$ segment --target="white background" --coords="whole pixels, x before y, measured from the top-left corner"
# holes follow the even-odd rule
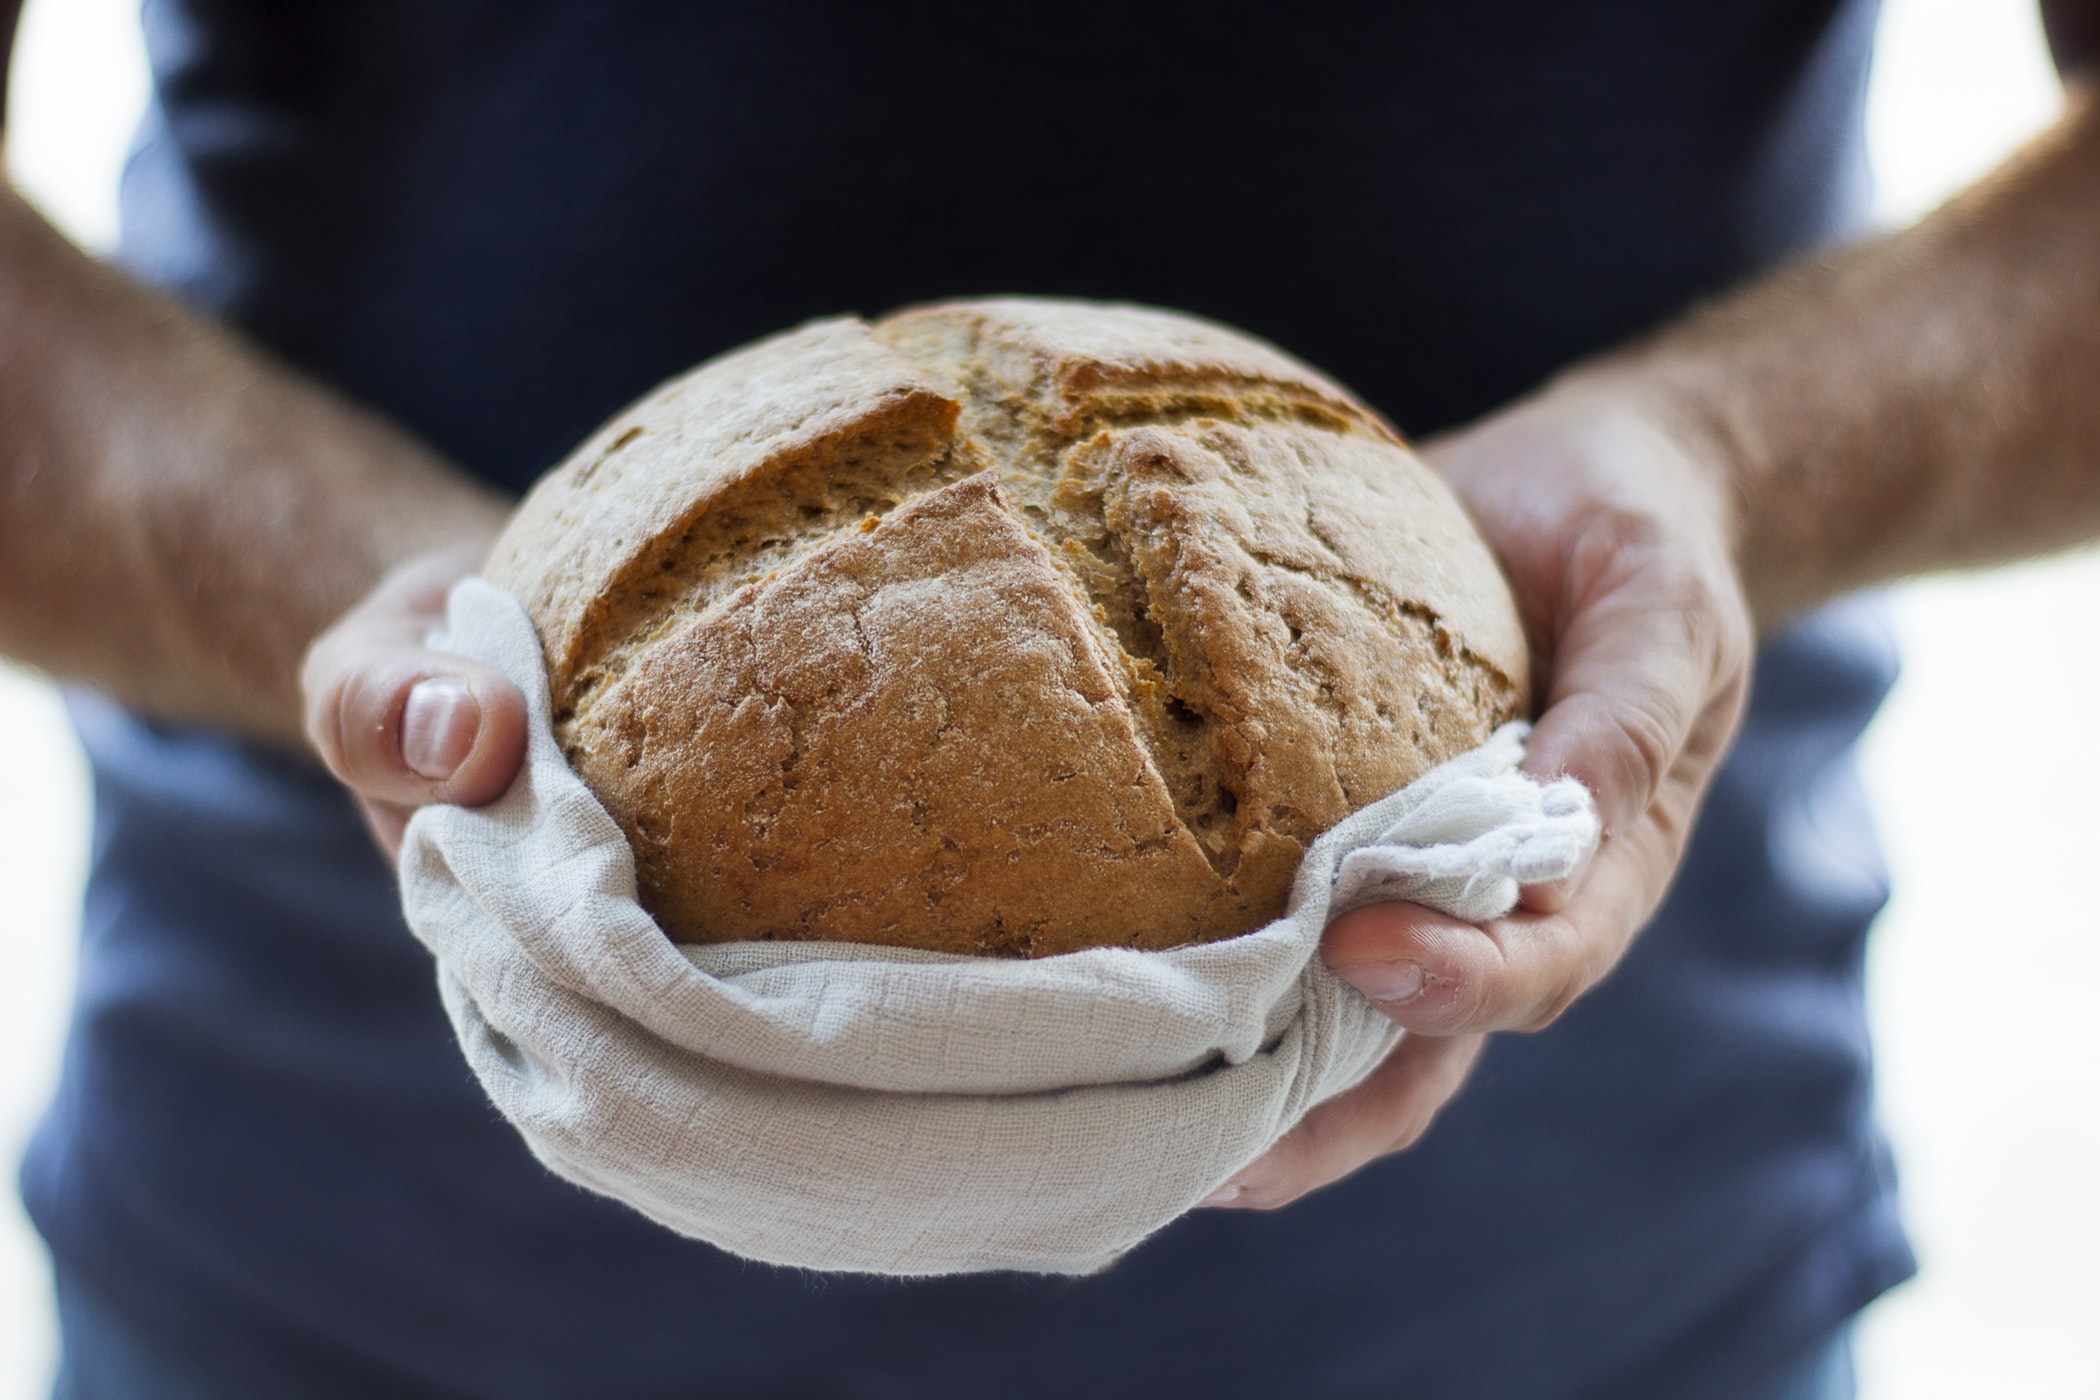
[[[1869,1312],[1862,1333],[1863,1394],[1870,1400],[2094,1400],[2100,1390],[2100,1024],[2100,927],[2080,880],[2100,854],[2100,746],[2086,710],[2100,694],[2100,556],[2088,554],[1967,578],[1910,584],[1897,593],[1907,675],[1870,735],[1866,753],[1899,890],[1874,939],[1872,985],[1884,1110],[1902,1160],[1905,1198],[1925,1273]],[[84,767],[48,686],[0,664],[0,1003],[0,1161],[13,1162],[54,1077],[63,1030],[87,807]],[[1889,0],[1870,116],[1883,215],[1892,224],[1916,216],[2051,118],[2058,92],[2026,0]],[[30,0],[18,49],[7,129],[9,167],[20,184],[85,246],[106,249],[114,233],[114,177],[145,86],[132,0]],[[54,1347],[42,1255],[10,1192],[0,1192],[0,1400],[45,1394]]]

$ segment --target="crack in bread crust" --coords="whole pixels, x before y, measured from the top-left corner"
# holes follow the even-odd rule
[[[1040,302],[930,308],[856,328],[891,389],[833,408],[826,434],[774,430],[784,446],[706,481],[676,510],[662,510],[593,597],[533,610],[548,646],[561,744],[635,842],[646,902],[675,938],[850,938],[1028,957],[1113,942],[1152,947],[1243,932],[1279,914],[1303,846],[1340,817],[1482,739],[1526,702],[1520,634],[1449,617],[1409,575],[1379,568],[1384,530],[1401,546],[1472,553],[1456,569],[1500,583],[1493,562],[1388,425],[1333,386],[1263,347],[1198,323],[1149,313],[1134,341],[1169,345],[1162,357],[1064,353],[1074,308],[1050,307],[1049,350],[1028,341]],[[925,522],[955,518],[1012,538],[1013,584],[1051,629],[1022,644],[1064,649],[1015,719],[949,713],[966,692],[931,691],[941,722],[898,721],[916,758],[858,796],[893,846],[870,864],[856,830],[815,821],[855,765],[881,766],[864,713],[889,693],[867,678],[900,643],[865,630],[866,599],[799,613],[804,629],[840,621],[839,677],[788,684],[754,657],[767,646],[752,620],[841,568],[866,571],[872,545],[921,551]],[[1090,758],[1037,772],[997,754],[957,767],[959,746],[1023,744],[1030,708],[1073,683],[1095,696],[1052,703]],[[570,469],[572,491],[648,450],[650,399],[604,429]],[[1026,787],[1045,795],[1008,811],[1012,833],[965,832],[977,815],[951,793],[1005,772],[977,801],[988,812]],[[1049,877],[1001,884],[988,865],[1029,860]],[[741,675],[744,692],[718,692],[712,667]],[[694,798],[738,804],[732,818],[693,809]],[[1096,827],[1057,815],[1063,793]],[[1098,891],[1143,889],[1120,905]],[[908,693],[909,672],[881,684]]]
[[[908,501],[983,468],[954,443],[940,443],[910,418],[893,426],[878,419],[861,432],[814,445],[798,462],[742,480],[702,499],[677,529],[665,532],[600,599],[588,623],[596,643],[574,655],[556,700],[557,728],[591,705],[596,695],[623,673],[628,662],[657,640],[693,622],[735,590],[840,537],[858,531]]]
[[[1171,566],[1142,579],[1132,562],[1131,529],[1117,524],[1105,504],[1114,470],[1097,468],[1132,431],[1191,429],[1232,457],[1234,431],[1290,425],[1400,447],[1398,437],[1376,417],[1297,385],[1233,374],[1155,376],[1138,392],[1101,373],[1059,375],[1034,366],[1000,375],[997,357],[969,327],[956,336],[884,334],[894,323],[877,323],[875,333],[952,391],[964,407],[959,431],[997,454],[1031,532],[1046,543],[1102,627],[1105,642],[1124,657],[1124,694],[1179,818],[1222,880],[1235,880],[1255,833],[1265,830],[1304,843],[1343,815],[1481,740],[1521,703],[1518,684],[1501,668],[1465,644],[1432,607],[1373,588],[1344,566],[1347,546],[1320,533],[1310,495],[1302,514],[1329,567],[1278,558],[1251,539],[1241,541],[1252,560],[1346,592],[1361,611],[1410,636],[1409,651],[1466,675],[1458,695],[1418,694],[1416,715],[1409,725],[1374,705],[1389,731],[1402,728],[1419,761],[1400,771],[1357,775],[1346,762],[1334,765],[1339,802],[1292,802],[1267,791],[1228,730],[1246,717],[1217,686],[1190,684],[1154,613],[1175,585]],[[1290,658],[1301,670],[1320,671],[1320,657],[1295,646]],[[1489,723],[1453,726],[1446,715],[1491,715]],[[1393,744],[1393,734],[1358,733],[1357,740]],[[1299,466],[1318,470],[1299,449]],[[1303,773],[1283,786],[1303,787]]]

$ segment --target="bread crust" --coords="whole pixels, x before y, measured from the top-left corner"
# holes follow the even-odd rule
[[[546,650],[558,740],[634,845],[643,901],[674,940],[826,939],[1029,957],[1109,944],[1152,949],[1240,934],[1281,914],[1303,847],[1330,824],[1472,746],[1529,703],[1526,644],[1504,579],[1453,496],[1381,419],[1338,386],[1262,343],[1198,319],[1135,307],[1019,299],[939,304],[879,320],[822,320],[707,363],[629,407],[537,486],[497,545],[486,574],[525,603]]]

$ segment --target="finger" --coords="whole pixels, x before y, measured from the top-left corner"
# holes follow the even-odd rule
[[[419,642],[443,617],[451,587],[479,567],[479,554],[471,549],[427,555],[398,567],[383,580],[358,611],[397,619],[400,641]]]
[[[1690,777],[1673,780],[1652,812],[1601,848],[1587,880],[1558,913],[1522,911],[1475,926],[1419,905],[1370,905],[1336,918],[1323,935],[1322,956],[1336,972],[1404,1028],[1433,1035],[1543,1028],[1613,967],[1662,898],[1682,847],[1684,820],[1696,800]]]
[[[358,806],[367,827],[375,842],[390,860],[398,860],[408,820],[412,813],[410,808],[358,798]]]
[[[517,689],[501,674],[462,659],[414,648],[375,644],[353,629],[314,653],[308,669],[307,734],[331,771],[361,797],[410,807],[437,801],[476,805],[502,794],[523,761],[526,707]]]
[[[1592,792],[1606,836],[1621,831],[1647,811],[1718,704],[1723,720],[1717,754],[1739,713],[1747,678],[1751,630],[1736,594],[1703,575],[1695,554],[1660,539],[1651,524],[1613,517],[1587,528],[1568,556],[1570,612],[1554,648],[1552,688],[1528,743],[1525,770],[1541,776],[1573,775]]]
[[[315,642],[302,672],[308,738],[332,772],[363,799],[410,808],[433,802],[482,803],[502,794],[523,762],[526,711],[522,695],[506,677],[486,666],[424,649],[421,643],[443,594],[431,597],[426,581],[412,577],[391,582]]]
[[[1412,1145],[1428,1129],[1440,1109],[1460,1088],[1485,1043],[1480,1035],[1447,1038],[1408,1036],[1361,1084],[1316,1107],[1254,1163],[1200,1204],[1228,1208],[1274,1209],[1348,1175],[1369,1162]]]
[[[1582,853],[1570,872],[1559,879],[1548,882],[1520,887],[1519,900],[1521,907],[1532,912],[1552,914],[1563,912],[1571,900],[1575,891],[1581,887],[1596,856],[1597,848],[1593,847]]]

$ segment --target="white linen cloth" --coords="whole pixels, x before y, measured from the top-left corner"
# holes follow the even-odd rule
[[[1420,899],[1473,921],[1508,911],[1519,884],[1564,876],[1596,845],[1597,825],[1586,791],[1570,779],[1542,785],[1518,773],[1524,726],[1506,726],[1485,745],[1342,822],[1310,847],[1285,917],[1242,937],[1163,952],[1098,949],[1034,960],[980,959],[841,943],[672,944],[637,902],[631,851],[617,826],[567,765],[552,733],[543,658],[527,616],[510,596],[475,578],[454,589],[440,646],[498,668],[522,687],[532,712],[526,769],[503,797],[484,808],[427,807],[410,822],[400,862],[407,920],[436,956],[441,995],[474,1074],[541,1161],[561,1176],[619,1199],[668,1227],[751,1259],[811,1269],[913,1276],[997,1269],[1093,1273],[1191,1207],[1264,1151],[1317,1103],[1357,1083],[1396,1043],[1401,1032],[1315,955],[1329,914],[1377,899]]]

